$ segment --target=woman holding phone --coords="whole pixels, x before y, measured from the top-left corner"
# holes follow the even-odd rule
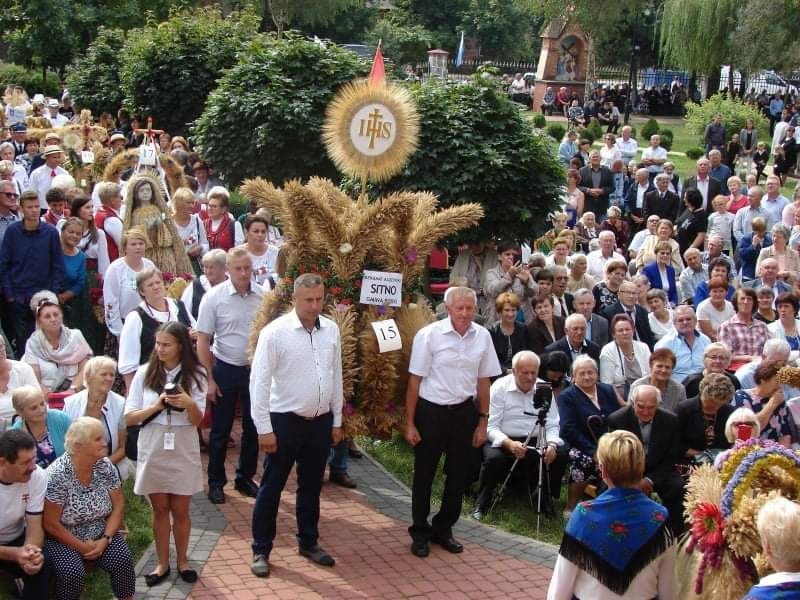
[[[206,375],[193,350],[187,327],[179,322],[171,321],[161,325],[156,332],[155,347],[147,364],[140,366],[134,375],[125,408],[126,421],[129,426],[141,425],[138,441],[138,459],[134,492],[139,495],[148,495],[153,509],[153,528],[158,564],[155,571],[145,576],[147,586],[158,585],[170,575],[169,554],[169,539],[171,530],[175,541],[178,569],[181,579],[189,583],[196,581],[198,573],[189,566],[187,552],[191,525],[189,510],[191,495],[204,489],[199,444],[196,429],[203,417],[207,384]]]
[[[779,367],[774,364],[761,364],[754,372],[755,388],[736,391],[734,395],[733,406],[747,408],[755,412],[760,428],[760,438],[776,441],[787,447],[791,446],[791,427],[790,423],[791,415],[787,406],[784,401],[783,389],[778,380]]]

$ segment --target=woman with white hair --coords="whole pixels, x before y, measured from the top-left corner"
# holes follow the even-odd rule
[[[761,249],[756,262],[756,273],[764,259],[773,258],[778,262],[778,273],[779,277],[789,273],[797,274],[800,270],[800,254],[789,246],[791,231],[784,223],[777,223],[772,226],[771,232],[772,240],[772,245]]]
[[[59,599],[78,599],[83,592],[86,570],[85,561],[96,561],[97,565],[109,574],[114,597],[127,600],[133,598],[136,578],[131,552],[123,536],[119,533],[124,513],[124,499],[117,471],[106,456],[107,448],[102,424],[97,419],[84,416],[73,422],[66,433],[65,446],[66,452],[54,462],[48,470],[48,478],[43,517],[43,525],[46,533],[45,552],[55,574],[56,594]]]
[[[28,175],[25,168],[21,165],[15,162],[15,152],[13,144],[10,142],[4,142],[0,144],[0,161],[9,161],[12,165],[13,179],[21,190],[26,190],[29,186]]]
[[[0,335],[0,431],[6,429],[10,424],[15,412],[12,402],[12,394],[14,390],[24,385],[38,387],[39,383],[33,370],[28,364],[8,358],[6,341],[4,336]]]
[[[182,187],[176,190],[172,197],[171,202],[173,220],[194,269],[194,274],[199,275],[201,271],[200,260],[209,248],[205,227],[200,218],[195,212],[197,201],[195,194],[188,188]]]
[[[85,389],[66,398],[63,411],[67,415],[74,421],[83,416],[93,417],[103,425],[103,431],[107,446],[107,455],[112,464],[116,466],[120,479],[124,481],[128,475],[129,465],[125,452],[125,445],[127,428],[124,417],[125,398],[111,390],[115,380],[117,363],[107,356],[96,356],[87,361],[84,371]]]
[[[36,443],[36,465],[46,469],[56,458],[64,453],[64,443],[66,432],[70,425],[71,421],[70,417],[61,411],[47,408],[46,399],[40,387],[36,386],[23,385],[12,392],[12,401],[15,412],[19,417],[11,428],[27,431]]]
[[[779,598],[794,600],[800,597],[800,503],[778,496],[767,501],[758,512],[756,524],[761,541],[762,550],[774,572],[761,578],[758,584],[751,588],[743,600],[775,600]]]

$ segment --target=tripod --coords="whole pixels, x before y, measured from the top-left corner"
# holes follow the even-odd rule
[[[545,424],[552,400],[552,389],[549,383],[538,383],[534,399],[534,410],[537,403],[537,395],[540,401],[538,413],[523,411],[524,415],[536,417],[534,425],[523,443],[526,451],[534,451],[538,455],[537,508],[537,536],[539,535],[542,506],[542,497],[545,468],[549,470],[544,460],[545,451],[547,446]],[[509,482],[517,466],[523,458],[515,458],[500,488],[497,492],[488,513],[489,515],[502,498]],[[532,438],[536,438],[536,446],[529,446]]]

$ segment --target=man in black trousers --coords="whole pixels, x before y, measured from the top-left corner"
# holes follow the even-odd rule
[[[469,463],[470,447],[481,448],[487,437],[490,379],[502,373],[488,330],[473,323],[477,301],[474,290],[464,287],[452,287],[447,290],[444,299],[449,318],[429,324],[418,332],[413,340],[406,397],[406,441],[414,447],[415,456],[412,492],[412,524],[409,530],[412,540],[411,552],[420,558],[429,555],[429,543],[433,541],[452,553],[461,553],[464,547],[453,538],[452,528],[460,516]],[[445,453],[445,485],[440,509],[429,524],[431,488],[439,461]]]

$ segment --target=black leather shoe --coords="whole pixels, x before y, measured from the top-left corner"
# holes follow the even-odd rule
[[[419,540],[413,540],[411,547],[411,553],[416,556],[422,558],[427,557],[430,552],[429,544],[427,541]]]
[[[209,487],[208,497],[209,501],[214,504],[225,504],[226,500],[222,487]]]
[[[300,546],[299,551],[300,554],[308,558],[317,564],[328,567],[332,567],[336,564],[334,558],[321,548],[321,547],[317,545],[313,547],[307,548]]]
[[[194,583],[197,581],[198,577],[196,570],[189,568],[190,569],[180,570],[179,573],[180,578],[185,582],[190,583]]]
[[[145,582],[148,587],[156,586],[163,582],[166,578],[170,576],[170,569],[169,566],[164,573],[160,574],[154,572],[149,574],[145,574]]]
[[[245,496],[255,498],[258,492],[258,487],[255,483],[248,479],[237,479],[234,485],[234,489],[238,491]]]
[[[463,552],[463,545],[458,542],[452,537],[433,537],[430,541],[439,545],[448,552],[454,554]]]
[[[348,474],[349,473],[343,472],[333,471],[330,473],[329,480],[330,482],[349,489],[353,489],[357,487],[357,485]]]

